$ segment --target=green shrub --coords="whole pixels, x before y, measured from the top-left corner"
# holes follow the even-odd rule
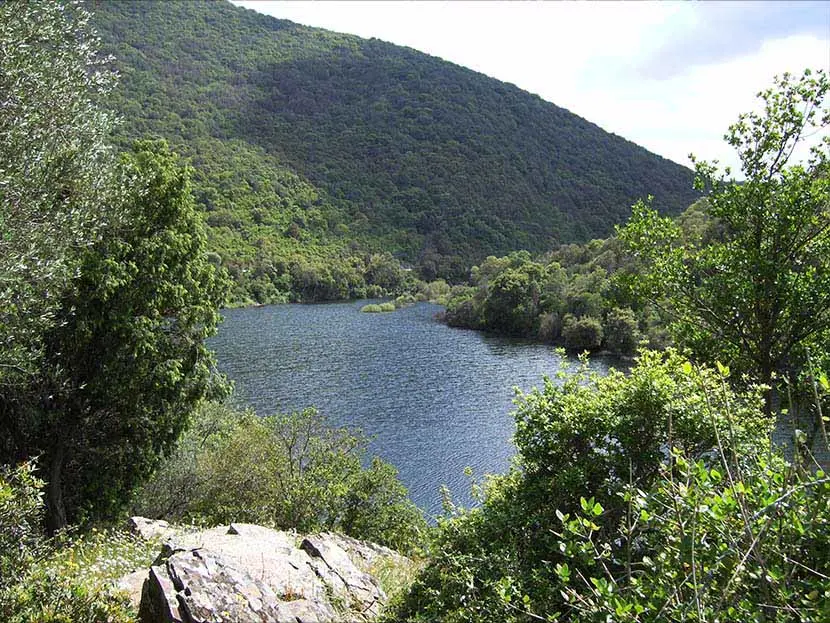
[[[419,544],[425,522],[420,512],[410,500],[393,467],[376,458],[366,467],[362,466],[367,448],[367,438],[345,428],[333,428],[313,409],[287,415],[258,417],[252,413],[238,413],[222,405],[212,404],[205,407],[173,456],[142,489],[137,497],[133,512],[150,517],[218,524],[242,521],[301,531],[335,530],[407,551]]]
[[[410,294],[404,294],[399,296],[395,299],[394,304],[395,309],[400,309],[412,306],[417,302],[418,302],[416,297]]]
[[[603,333],[602,326],[599,320],[590,316],[585,316],[574,322],[564,324],[562,330],[562,337],[566,350],[573,352],[595,351],[602,345]]]
[[[564,601],[555,616],[561,621],[755,621],[827,622],[830,611],[830,563],[827,528],[830,523],[830,483],[822,470],[804,474],[777,456],[764,453],[745,457],[739,468],[726,462],[713,466],[690,459],[677,450],[662,467],[659,478],[648,492],[632,488],[621,491],[629,512],[623,520],[610,524],[601,505],[583,498],[581,508],[573,514],[561,514],[559,525],[551,530],[559,535],[564,560],[548,572],[550,584],[561,592]],[[510,600],[516,596],[512,590],[504,594]]]
[[[116,580],[137,568],[149,565],[155,554],[153,545],[124,533],[115,531],[93,532],[81,537],[62,536],[55,539],[45,539],[40,531],[43,504],[41,492],[42,484],[35,476],[33,464],[24,464],[14,469],[0,467],[0,619],[6,623],[64,623],[87,622],[132,623],[135,618],[127,599],[113,587]]]
[[[633,355],[637,348],[641,337],[634,312],[628,308],[623,309],[615,308],[607,314],[603,327],[603,333],[605,341],[605,348],[614,354],[623,355]]]
[[[42,519],[43,499],[42,489],[44,484],[35,474],[35,467],[33,463],[24,463],[15,468],[0,465],[0,591],[20,582],[33,562],[41,556],[45,545],[40,532],[40,523]]]
[[[446,309],[443,317],[448,326],[453,327],[476,329],[482,329],[484,324],[482,304],[480,300],[475,297],[475,290],[471,288],[464,288],[452,294],[446,304]]]
[[[417,300],[432,302],[445,306],[451,291],[450,285],[444,279],[439,279],[428,283],[419,282],[417,286],[418,287]]]
[[[395,303],[391,302],[386,302],[378,304],[368,304],[362,307],[360,311],[366,313],[383,313],[395,311],[396,309]]]
[[[606,378],[589,374],[586,369],[562,379],[559,385],[547,379],[543,388],[518,398],[516,442],[519,452],[516,465],[507,475],[490,478],[483,486],[481,506],[470,511],[457,511],[440,521],[431,558],[391,618],[401,621],[522,621],[536,617],[556,617],[568,611],[556,566],[569,564],[570,550],[562,549],[561,516],[577,517],[583,507],[600,510],[604,528],[592,534],[590,543],[608,543],[617,562],[622,560],[615,530],[630,517],[629,491],[652,491],[662,483],[668,448],[674,448],[708,468],[718,464],[721,446],[731,468],[743,466],[743,458],[770,452],[767,437],[772,422],[763,416],[758,389],[739,395],[727,389],[720,372],[695,367],[672,350],[663,354],[644,352],[628,375],[612,371]],[[630,620],[611,615],[607,618],[581,619],[574,613],[574,620]],[[716,546],[729,547],[729,540]]]
[[[562,320],[556,312],[546,313],[541,315],[539,321],[539,328],[537,336],[540,341],[549,343],[554,342],[559,338],[562,330]]]

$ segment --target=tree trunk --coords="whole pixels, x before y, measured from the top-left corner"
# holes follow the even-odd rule
[[[67,523],[66,513],[63,499],[62,482],[62,476],[64,461],[64,441],[60,438],[56,443],[49,467],[49,476],[46,494],[46,527],[49,533],[53,535],[57,532],[66,527]]]

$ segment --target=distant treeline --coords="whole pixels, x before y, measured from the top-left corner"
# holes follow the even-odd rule
[[[572,352],[605,350],[620,355],[633,355],[643,339],[653,348],[663,348],[671,341],[665,329],[666,323],[657,306],[647,303],[633,293],[630,286],[638,271],[638,263],[627,254],[616,235],[603,240],[597,239],[584,244],[566,244],[535,258],[525,251],[516,252],[504,257],[489,257],[470,271],[470,286],[456,287],[446,299],[445,321],[450,326],[482,330],[498,334],[529,338],[562,346]],[[676,219],[687,238],[700,238],[715,227],[705,211],[706,202],[702,200],[695,203]]]

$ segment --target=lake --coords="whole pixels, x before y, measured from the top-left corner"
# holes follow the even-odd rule
[[[283,413],[314,405],[335,425],[355,426],[371,437],[370,452],[395,465],[414,502],[431,517],[441,512],[440,486],[447,485],[456,503],[470,505],[470,481],[463,471],[471,467],[474,477],[506,471],[515,452],[512,438],[515,428],[511,414],[515,386],[525,391],[542,384],[543,374],[553,375],[563,363],[552,347],[446,327],[433,318],[441,307],[424,303],[392,313],[374,314],[359,312],[366,301],[313,305],[283,305],[227,310],[218,335],[208,342],[217,354],[219,368],[235,382],[235,403],[252,407],[260,414]],[[593,358],[590,366],[604,373],[614,359]]]

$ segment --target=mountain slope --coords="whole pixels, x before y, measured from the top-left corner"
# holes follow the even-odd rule
[[[692,172],[513,86],[410,49],[292,24],[222,2],[101,2],[92,5],[106,51],[113,53],[122,78],[115,104],[124,116],[123,136],[163,135],[192,158],[199,172],[196,195],[206,209],[215,240],[223,242],[225,259],[232,260],[230,249],[256,237],[277,253],[302,253],[311,244],[324,255],[386,249],[407,262],[417,262],[426,275],[463,276],[470,264],[489,254],[502,254],[521,248],[540,252],[558,242],[580,241],[609,234],[614,224],[625,220],[635,199],[652,194],[657,208],[676,213],[693,201]],[[228,185],[237,199],[227,199]]]

